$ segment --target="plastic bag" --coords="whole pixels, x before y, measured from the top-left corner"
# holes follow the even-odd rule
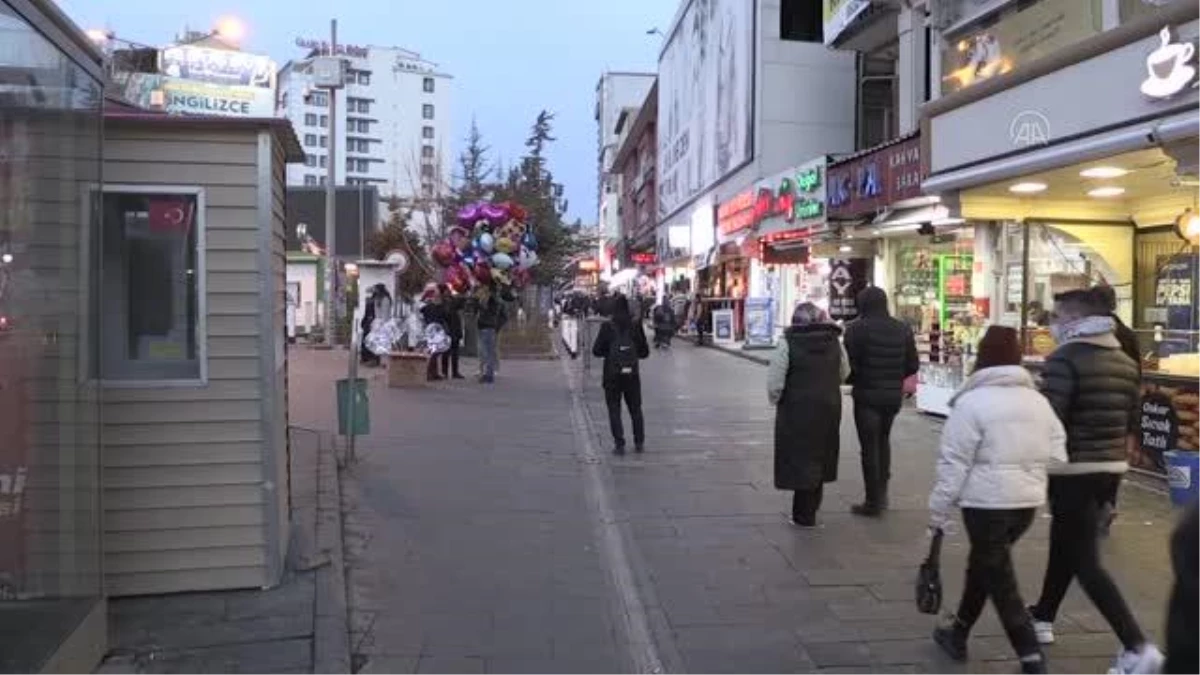
[[[393,318],[386,321],[375,320],[371,329],[364,339],[364,343],[369,351],[378,356],[384,356],[390,353],[395,345],[403,338],[403,331],[399,324]]]
[[[424,335],[426,347],[429,354],[439,354],[449,350],[451,343],[451,339],[441,324],[434,323],[426,326]]]

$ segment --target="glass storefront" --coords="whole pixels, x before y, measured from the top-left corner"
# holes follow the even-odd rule
[[[96,363],[94,318],[85,290],[95,286],[84,199],[100,183],[102,90],[95,64],[84,65],[36,29],[34,18],[21,15],[13,4],[0,0],[0,397],[0,585],[0,672],[39,672],[101,599],[98,396],[92,365]],[[28,2],[18,5],[31,13]]]

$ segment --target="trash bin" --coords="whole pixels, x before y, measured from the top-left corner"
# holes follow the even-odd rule
[[[1197,500],[1200,495],[1198,488],[1198,472],[1200,472],[1200,454],[1194,451],[1171,450],[1163,453],[1166,467],[1171,501],[1174,506],[1186,506]]]
[[[339,435],[368,435],[370,429],[369,402],[367,380],[362,378],[355,378],[353,392],[353,430],[348,429],[351,388],[349,379],[339,379],[336,384],[336,388]]]

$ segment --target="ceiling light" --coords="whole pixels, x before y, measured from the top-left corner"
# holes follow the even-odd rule
[[[1080,172],[1080,176],[1085,178],[1100,179],[1108,179],[1121,177],[1127,175],[1129,171],[1118,167],[1108,166],[1099,166],[1086,169]]]
[[[1126,192],[1125,188],[1116,186],[1101,186],[1088,191],[1088,196],[1096,198],[1104,198],[1120,196]]]
[[[1008,191],[1019,194],[1030,194],[1043,192],[1048,188],[1047,184],[1038,182],[1021,182],[1010,186]]]
[[[848,245],[841,245],[839,248],[839,252],[843,253],[852,251],[852,247]]]

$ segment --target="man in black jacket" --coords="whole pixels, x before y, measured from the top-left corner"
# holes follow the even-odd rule
[[[625,439],[621,415],[621,402],[623,398],[631,417],[636,452],[643,452],[645,436],[638,361],[649,357],[649,346],[641,323],[632,315],[627,298],[620,293],[613,297],[611,318],[601,325],[592,349],[593,356],[604,359],[602,380],[614,443],[614,454],[623,455],[625,451]]]
[[[1092,291],[1097,306],[1092,310],[1099,316],[1106,316],[1112,319],[1114,323],[1114,335],[1120,344],[1121,351],[1127,355],[1137,364],[1139,377],[1141,373],[1141,351],[1136,333],[1124,323],[1116,313],[1117,305],[1117,300],[1115,292],[1112,286],[1106,284],[1093,287]],[[1117,492],[1115,483],[1114,491],[1103,508],[1098,525],[1101,536],[1107,536],[1112,522],[1116,518]]]
[[[1049,557],[1040,599],[1029,611],[1040,643],[1053,643],[1053,622],[1070,583],[1077,578],[1082,588],[1108,622],[1125,648],[1111,673],[1157,673],[1164,659],[1157,648],[1149,643],[1114,582],[1100,564],[1098,546],[1098,523],[1103,505],[1110,499],[1127,468],[1127,442],[1137,423],[1141,384],[1136,364],[1124,353],[1114,334],[1114,321],[1102,313],[1094,292],[1079,290],[1056,295],[1051,331],[1058,346],[1044,364],[1042,390],[1066,429],[1068,464],[1050,467],[1048,495],[1052,517]]]
[[[866,496],[864,502],[853,506],[851,511],[857,515],[876,517],[888,507],[887,486],[890,475],[890,431],[902,404],[904,379],[919,370],[919,359],[913,334],[907,325],[889,316],[886,292],[876,287],[868,287],[860,292],[856,298],[859,317],[847,325],[844,342],[850,364],[855,424],[861,447],[861,462]]]

